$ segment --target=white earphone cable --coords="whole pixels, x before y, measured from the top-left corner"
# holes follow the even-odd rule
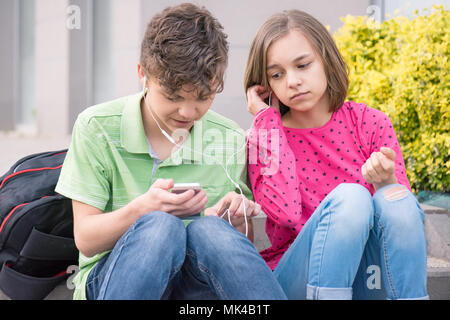
[[[248,134],[246,134],[244,143],[233,155],[226,160],[225,166],[214,157],[198,152],[187,147],[183,147],[189,151],[193,151],[195,153],[200,154],[216,161],[223,169],[227,177],[232,183],[239,191],[242,198],[243,204],[244,214],[245,228],[245,232],[246,238],[248,235],[248,225],[246,207],[245,201],[246,199],[240,186],[230,176],[228,169],[228,164],[229,160],[239,153],[247,145],[248,141]],[[144,93],[144,103],[150,112],[153,119],[162,133],[171,143],[175,145],[181,149],[183,146],[178,144],[164,129],[162,129],[152,112],[151,108],[147,104],[145,100],[145,94],[146,87],[145,85],[146,81],[146,77],[144,77],[144,85],[143,89]],[[221,218],[228,213],[228,221],[232,226],[229,209],[226,209],[224,213],[219,217]],[[270,108],[271,100],[271,91],[269,97],[269,106],[263,112]],[[253,128],[253,123],[251,127],[248,131],[249,133]]]

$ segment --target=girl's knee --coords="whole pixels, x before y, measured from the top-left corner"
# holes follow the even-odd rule
[[[424,215],[421,207],[414,195],[410,192],[408,188],[402,185],[396,184],[397,185],[387,186],[378,190],[374,196],[374,205],[376,216],[383,224],[394,225],[398,226],[400,228],[404,229],[417,223],[423,224],[424,219]]]
[[[339,192],[338,193],[340,194],[355,200],[360,199],[364,201],[371,201],[372,199],[370,192],[366,188],[359,184],[353,183],[340,183],[333,191]]]
[[[338,213],[336,218],[343,220],[345,224],[349,225],[360,226],[372,225],[373,215],[374,212],[373,199],[369,191],[364,187],[358,184],[346,183],[339,185],[333,190],[334,194],[332,194],[330,206]]]
[[[410,193],[410,192],[406,186],[398,184],[393,184],[379,189],[374,195],[374,200],[377,201],[379,200],[384,201],[394,202],[406,198]]]
[[[375,215],[375,224],[377,228],[377,232],[381,232],[386,234],[385,238],[389,240],[390,245],[397,249],[412,250],[411,252],[417,252],[417,248],[421,248],[422,252],[426,252],[426,239],[424,225],[424,215],[423,211],[414,195],[405,187],[397,185],[389,188],[398,195],[391,194],[387,188],[379,189],[374,197]]]

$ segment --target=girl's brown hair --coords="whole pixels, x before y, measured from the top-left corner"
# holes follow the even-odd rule
[[[296,10],[289,10],[272,16],[262,25],[254,39],[250,51],[245,72],[245,77],[244,81],[245,93],[252,86],[257,84],[265,87],[269,87],[269,81],[267,77],[267,52],[271,44],[289,33],[291,29],[296,29],[302,32],[309,41],[316,52],[321,58],[325,70],[327,81],[327,93],[329,98],[331,111],[336,111],[341,107],[345,100],[347,94],[349,79],[348,81],[347,67],[333,39],[327,29],[316,19],[310,15],[302,11]],[[280,114],[284,114],[290,109],[280,102]]]
[[[228,49],[227,36],[223,31],[221,24],[204,8],[188,3],[184,3],[173,7],[169,7],[153,17],[149,23],[141,47],[140,62],[147,77],[151,76],[155,77],[170,96],[175,94],[184,85],[192,85],[196,90],[199,98],[205,98],[223,90],[224,75],[228,59]]]

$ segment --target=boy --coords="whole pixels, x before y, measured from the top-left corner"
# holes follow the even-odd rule
[[[244,214],[249,218],[259,213],[260,206],[246,198],[253,197],[246,184],[245,151],[241,147],[246,139],[235,123],[209,110],[215,95],[222,90],[224,73],[227,63],[228,46],[222,26],[206,9],[190,4],[184,4],[163,10],[150,21],[142,45],[138,74],[145,88],[142,93],[94,106],[80,114],[74,126],[72,142],[63,167],[56,191],[73,200],[75,242],[80,252],[80,271],[74,280],[76,287],[74,299],[281,299],[285,296],[266,264],[249,240],[220,216],[229,211],[231,224],[241,231],[245,223]],[[202,191],[189,190],[179,194],[170,192],[174,183],[196,182],[201,184]],[[237,143],[219,138],[231,132],[238,137]],[[229,153],[234,156],[226,166]],[[205,150],[209,150],[209,157],[202,156]],[[204,217],[196,220],[196,214],[201,213]],[[228,157],[219,158],[225,151]],[[225,168],[233,181],[228,180]]]

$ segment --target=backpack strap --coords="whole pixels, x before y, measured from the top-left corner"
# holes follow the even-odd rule
[[[62,281],[69,276],[65,271],[52,277],[37,277],[24,274],[11,268],[7,262],[5,262],[0,272],[0,289],[10,298],[14,300],[39,300],[43,299]],[[33,228],[20,253],[22,257],[36,260],[53,261],[76,261],[78,257],[78,252],[73,239],[44,233],[34,228]]]
[[[14,300],[39,300],[43,299],[63,280],[69,275],[66,273],[51,277],[42,278],[40,277],[34,277],[20,273],[9,267],[7,263],[5,263],[0,272],[0,289],[10,298]]]
[[[73,238],[68,238],[44,233],[33,227],[32,231],[22,249],[19,255],[28,258],[38,260],[65,260],[69,261],[78,259],[78,252]]]

